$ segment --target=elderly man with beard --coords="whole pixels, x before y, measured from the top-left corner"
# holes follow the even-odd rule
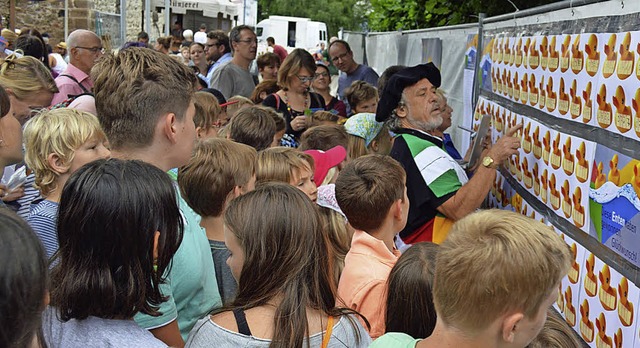
[[[487,195],[496,177],[496,169],[511,156],[517,153],[520,146],[519,139],[512,136],[521,126],[509,129],[506,135],[484,151],[481,163],[470,180],[465,171],[444,149],[442,139],[428,133],[439,127],[443,121],[436,91],[441,82],[440,71],[431,63],[406,68],[394,74],[385,86],[376,113],[377,122],[387,121],[391,129],[397,135],[390,155],[401,163],[407,172],[407,188],[410,205],[408,223],[400,235],[403,241],[408,244],[426,241],[437,243],[444,241],[453,222],[473,212],[479,208]]]

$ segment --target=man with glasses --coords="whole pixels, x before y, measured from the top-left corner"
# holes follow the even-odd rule
[[[338,88],[338,98],[346,103],[344,96],[344,91],[355,81],[362,80],[376,87],[379,76],[373,69],[365,65],[356,63],[353,58],[353,53],[348,43],[343,40],[335,40],[329,44],[329,56],[333,65],[345,74],[340,74]]]
[[[231,48],[229,41],[229,37],[221,30],[215,30],[209,32],[206,36],[206,41],[204,44],[205,52],[205,56],[210,65],[209,69],[205,76],[199,76],[207,82],[209,88],[211,88],[211,79],[215,70],[223,64],[226,63],[232,59]]]
[[[257,38],[251,27],[245,25],[241,25],[233,28],[230,33],[229,37],[233,54],[232,59],[227,63],[220,65],[213,73],[210,82],[210,87],[219,90],[228,99],[233,96],[239,95],[249,98],[254,90],[256,83],[253,76],[249,70],[251,63],[255,59],[257,51]]]
[[[52,100],[51,105],[57,104],[71,97],[91,92],[93,87],[93,82],[89,75],[93,66],[102,57],[104,50],[100,38],[94,33],[90,31],[80,29],[72,32],[66,40],[69,54],[69,63],[67,67],[55,80],[59,92],[55,94]]]

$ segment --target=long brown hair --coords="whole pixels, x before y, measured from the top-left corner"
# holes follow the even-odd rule
[[[388,280],[387,306],[385,316],[385,322],[386,332],[403,332],[415,338],[428,338],[434,330],[437,318],[433,301],[432,293],[436,256],[438,249],[438,245],[430,242],[422,242],[413,245],[404,252],[390,272]]]
[[[336,285],[332,279],[333,275],[327,235],[323,231],[314,205],[303,192],[290,185],[281,183],[267,183],[246,194],[231,201],[224,218],[227,228],[237,238],[245,258],[238,281],[237,296],[231,304],[219,311],[224,311],[239,308],[245,310],[266,305],[275,298],[282,298],[275,311],[273,335],[270,347],[302,347],[305,340],[309,335],[309,327],[306,313],[308,309],[318,310],[330,316],[336,317],[356,313],[349,309],[336,307]],[[354,318],[350,318],[354,331],[358,332]]]

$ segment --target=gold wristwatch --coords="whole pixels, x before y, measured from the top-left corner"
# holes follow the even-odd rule
[[[493,168],[492,165],[494,164],[494,160],[489,156],[485,156],[482,161],[482,165],[488,168]]]

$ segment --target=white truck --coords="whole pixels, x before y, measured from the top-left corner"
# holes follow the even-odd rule
[[[319,47],[320,43],[328,44],[327,31],[326,23],[313,21],[308,18],[281,16],[272,15],[258,23],[256,27],[256,32],[260,52],[266,50],[266,38],[273,37],[276,44],[286,47],[290,51],[295,48],[299,48],[310,49]]]

